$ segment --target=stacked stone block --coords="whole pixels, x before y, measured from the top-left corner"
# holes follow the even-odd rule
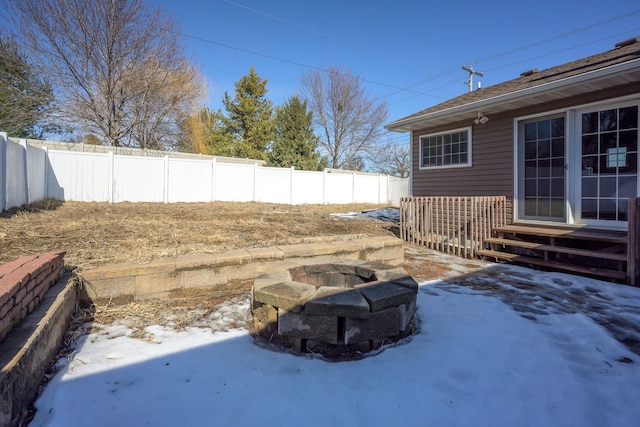
[[[256,277],[252,291],[253,331],[259,340],[267,340],[300,353],[310,352],[319,353],[328,358],[356,358],[387,343],[392,343],[413,333],[418,283],[401,268],[375,262],[348,260],[314,260],[302,265],[282,264],[277,272],[278,265],[271,266],[275,271],[262,273]]]

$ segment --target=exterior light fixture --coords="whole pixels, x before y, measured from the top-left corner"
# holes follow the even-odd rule
[[[479,112],[478,113],[477,117],[474,121],[474,122],[476,125],[480,124],[484,124],[488,122],[489,121],[488,117],[484,116],[483,113]]]

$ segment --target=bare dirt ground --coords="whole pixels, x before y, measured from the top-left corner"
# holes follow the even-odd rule
[[[370,204],[336,205],[312,205],[294,206],[258,203],[231,203],[227,202],[162,204],[158,203],[98,203],[64,202],[47,200],[26,207],[13,209],[0,214],[0,263],[5,263],[25,255],[38,254],[53,250],[66,250],[65,263],[66,267],[77,267],[79,271],[109,263],[131,262],[145,263],[154,259],[191,253],[217,253],[240,248],[261,247],[319,241],[324,239],[347,238],[354,235],[394,235],[398,228],[396,224],[366,217],[348,218],[331,216],[332,213],[356,212],[385,207]],[[172,318],[179,315],[186,318],[179,323],[187,323],[194,307],[207,311],[219,303],[238,296],[245,290],[231,290],[223,294],[190,297],[181,300],[163,301],[148,301],[122,306],[96,307],[96,321],[107,322],[132,316],[139,319],[140,325],[158,320],[160,312]]]
[[[164,204],[158,203],[117,203],[119,204],[43,201],[25,208],[11,210],[0,214],[0,263],[5,263],[21,256],[41,253],[52,250],[66,250],[65,264],[86,269],[107,263],[130,262],[144,263],[154,259],[191,253],[218,253],[234,249],[298,243],[339,236],[363,234],[376,235],[393,235],[393,224],[370,218],[343,218],[330,216],[329,214],[368,210],[383,206],[366,204],[346,205],[312,205],[294,206],[258,203],[229,203],[225,202]]]

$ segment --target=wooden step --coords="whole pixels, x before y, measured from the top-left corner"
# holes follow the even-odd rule
[[[536,226],[508,225],[493,229],[493,231],[499,233],[520,234],[538,236],[562,238],[574,239],[592,241],[606,242],[622,244],[627,244],[627,233],[623,231],[589,230],[574,228],[563,228]]]
[[[626,280],[627,276],[626,272],[590,267],[569,264],[532,257],[509,253],[491,250],[479,250],[478,254],[482,256],[494,258],[497,260],[502,260],[527,264],[537,265],[550,268],[555,270],[568,271],[584,274],[607,278],[612,278],[622,280]]]
[[[517,240],[498,238],[486,238],[484,242],[522,248],[567,254],[596,258],[627,262],[627,254],[622,254],[600,251],[594,251],[581,249],[571,248],[560,246],[542,244]]]

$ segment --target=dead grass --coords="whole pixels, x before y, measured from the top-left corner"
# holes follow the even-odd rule
[[[89,268],[108,263],[132,262],[143,263],[159,258],[191,253],[218,253],[233,249],[297,243],[338,236],[359,234],[392,235],[392,225],[375,219],[350,219],[331,217],[331,213],[358,211],[381,207],[369,204],[347,205],[314,205],[294,206],[258,203],[229,203],[225,202],[164,204],[158,203],[123,203],[115,204],[101,203],[61,202],[50,200],[0,214],[0,263],[4,263],[25,255],[37,254],[52,250],[66,250],[65,265]]]
[[[145,263],[154,259],[191,253],[217,253],[239,248],[262,247],[348,237],[354,235],[391,235],[395,225],[370,218],[347,218],[331,217],[331,213],[358,211],[383,207],[369,204],[345,205],[314,205],[294,206],[258,203],[230,203],[224,202],[187,204],[133,203],[108,204],[104,203],[62,202],[47,200],[28,206],[3,212],[0,216],[0,265],[25,255],[39,254],[52,250],[65,250],[65,266],[86,269],[109,263],[133,262]],[[91,309],[93,318],[97,323],[108,324],[117,320],[124,320],[139,334],[143,334],[145,326],[156,323],[182,327],[207,314],[218,304],[246,293],[246,289],[229,289],[218,295],[192,296],[167,300],[151,300],[124,305],[109,304]],[[84,312],[82,320],[89,318]]]

